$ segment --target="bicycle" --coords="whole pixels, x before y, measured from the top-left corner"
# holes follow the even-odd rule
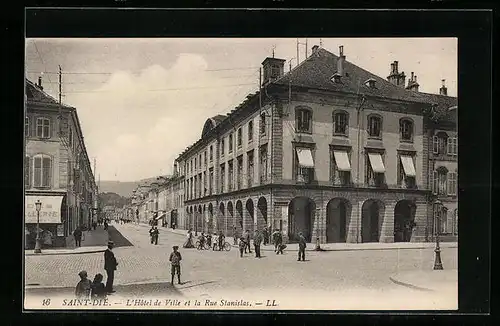
[[[216,251],[223,251],[221,250],[229,251],[231,250],[231,246],[229,242],[224,242],[223,247],[222,245],[222,250],[221,248],[217,248],[218,250]],[[214,251],[217,249],[213,249]],[[218,247],[217,245],[216,247]]]
[[[201,242],[198,240],[195,245],[197,250],[209,250],[210,248],[210,247],[207,242],[204,242],[202,247],[202,245]]]

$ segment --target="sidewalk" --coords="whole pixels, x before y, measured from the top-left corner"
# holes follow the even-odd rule
[[[443,270],[426,270],[403,272],[398,273],[390,277],[390,280],[394,283],[416,290],[428,292],[451,291],[458,291],[458,269],[445,269]]]
[[[435,242],[400,242],[398,243],[335,243],[321,244],[320,247],[323,251],[341,251],[364,250],[385,250],[408,249],[420,249],[435,248]],[[166,228],[160,228],[170,232],[186,236],[187,234],[187,230]],[[445,242],[440,244],[441,248],[458,248],[458,242]],[[274,245],[261,245],[261,251],[274,251]],[[287,246],[286,250],[294,250],[298,251],[298,243],[294,243],[292,244],[286,244]],[[308,243],[305,251],[315,251],[316,243]],[[233,244],[233,237],[226,237],[226,241],[230,243],[235,248],[239,247]],[[146,224],[140,224],[138,225],[150,228],[150,226]]]
[[[64,248],[50,249],[52,248],[42,248],[42,253],[38,254],[34,254],[34,250],[25,250],[25,256],[36,255],[56,255],[75,254],[92,253],[105,251],[107,247],[108,237],[108,231],[104,230],[102,226],[98,226],[96,230],[88,231],[84,231],[83,234],[81,247],[76,247],[74,237],[72,236],[67,237],[67,246]]]

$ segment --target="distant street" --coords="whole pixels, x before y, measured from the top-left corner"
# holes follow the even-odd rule
[[[148,227],[130,224],[122,225],[112,224],[132,245],[114,249],[119,264],[115,279],[117,293],[115,297],[166,296],[179,295],[184,297],[219,300],[223,298],[265,301],[271,299],[284,306],[308,309],[319,308],[348,309],[399,309],[429,309],[441,305],[456,306],[456,289],[451,288],[439,293],[424,293],[395,284],[388,278],[396,272],[432,269],[434,258],[434,249],[333,251],[329,252],[306,252],[306,262],[297,262],[296,251],[285,251],[285,255],[277,255],[270,251],[263,251],[261,260],[254,258],[254,254],[248,254],[241,258],[236,247],[227,252],[201,251],[181,248],[185,237],[160,228],[159,246],[149,243]],[[103,273],[103,253],[90,254],[50,256],[26,256],[26,284],[29,288],[26,297],[71,294],[78,280],[78,272],[85,268],[91,278],[98,272]],[[182,266],[181,285],[174,284],[175,290],[170,286],[170,266],[168,260],[172,245],[179,245],[183,257]],[[457,248],[443,248],[442,255],[444,269],[457,268]],[[37,287],[59,287],[43,291]],[[110,234],[113,239],[118,237]]]

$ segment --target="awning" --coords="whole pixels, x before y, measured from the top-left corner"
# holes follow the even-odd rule
[[[299,166],[305,168],[313,168],[314,166],[314,162],[312,156],[311,150],[306,148],[297,148],[296,151],[298,156]]]
[[[385,173],[385,168],[382,159],[381,154],[377,153],[368,153],[369,157],[369,158],[373,172],[378,173]]]
[[[351,171],[351,168],[349,160],[347,151],[344,151],[334,150],[334,155],[336,164],[339,171]]]
[[[38,199],[42,204],[41,209],[39,213],[39,223],[62,223],[61,218],[61,211],[62,201],[65,195],[53,196],[44,196],[26,195],[25,198],[25,223],[37,223],[37,213],[35,203]]]
[[[166,216],[166,212],[161,212],[161,214],[160,212],[156,218],[154,218],[154,220],[158,220],[164,218],[162,217]]]
[[[410,156],[405,155],[401,155],[401,160],[405,174],[406,176],[411,177],[415,177],[416,175],[416,173],[412,157]]]

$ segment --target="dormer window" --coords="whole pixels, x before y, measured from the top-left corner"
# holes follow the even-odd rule
[[[336,73],[331,77],[331,81],[337,83],[341,83],[341,79],[342,75],[337,72],[338,73]]]
[[[370,88],[376,88],[375,86],[376,80],[372,78],[369,79],[364,82],[365,86],[369,87]]]

